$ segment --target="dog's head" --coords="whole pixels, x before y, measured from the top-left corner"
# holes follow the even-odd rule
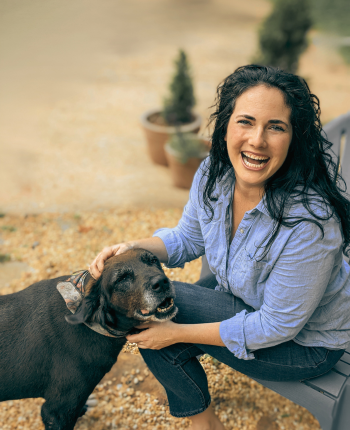
[[[112,334],[116,334],[116,331],[130,330],[139,321],[162,321],[172,319],[178,310],[174,304],[175,292],[173,284],[166,276],[157,257],[147,250],[141,249],[132,249],[122,254],[112,257],[106,261],[101,277],[96,281],[90,278],[86,286],[86,294],[76,313],[65,317],[68,323],[75,324],[90,322],[96,322]]]

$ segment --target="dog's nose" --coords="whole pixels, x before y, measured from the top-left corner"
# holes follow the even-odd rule
[[[152,290],[157,291],[162,291],[167,288],[169,287],[169,281],[167,277],[165,276],[160,276],[162,277],[158,277],[152,280],[151,285]]]

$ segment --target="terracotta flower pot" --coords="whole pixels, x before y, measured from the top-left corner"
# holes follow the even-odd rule
[[[167,145],[165,147],[165,153],[166,157],[170,170],[174,186],[181,188],[190,189],[195,174],[204,158],[206,158],[209,154],[209,144],[208,147],[208,152],[204,152],[197,157],[188,158],[187,162],[183,164],[179,161],[177,152],[175,151]]]
[[[165,154],[164,146],[170,135],[176,133],[176,128],[173,126],[161,125],[162,120],[160,116],[160,108],[156,109],[153,109],[146,112],[140,117],[141,124],[146,136],[150,157],[154,163],[167,166],[168,164]],[[180,132],[185,133],[191,132],[198,133],[201,125],[202,119],[199,114],[194,113],[194,121],[190,123],[179,126]]]

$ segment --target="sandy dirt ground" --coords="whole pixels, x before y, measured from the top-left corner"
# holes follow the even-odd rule
[[[144,137],[139,125],[139,116],[146,110],[160,105],[173,71],[173,61],[179,47],[185,48],[191,62],[197,100],[197,110],[203,117],[203,134],[217,84],[237,67],[250,62],[257,45],[257,28],[271,6],[270,2],[261,0],[163,0],[93,1],[74,0],[69,2],[34,0],[28,3],[21,0],[0,0],[0,149],[1,155],[0,184],[0,211],[8,213],[36,213],[45,211],[73,211],[112,208],[126,206],[183,207],[189,192],[173,187],[167,167],[153,165],[148,156]],[[350,90],[349,68],[344,65],[340,57],[314,33],[310,33],[311,45],[301,60],[300,73],[308,79],[312,89],[320,98],[325,122],[349,110]]]

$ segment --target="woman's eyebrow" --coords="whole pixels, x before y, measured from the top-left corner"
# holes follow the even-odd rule
[[[278,124],[282,123],[283,124],[287,127],[288,127],[288,124],[281,120],[276,119],[272,119],[268,121],[269,123],[274,124]],[[239,117],[243,117],[247,119],[253,120],[257,120],[255,118],[249,115],[238,115],[237,118]]]

